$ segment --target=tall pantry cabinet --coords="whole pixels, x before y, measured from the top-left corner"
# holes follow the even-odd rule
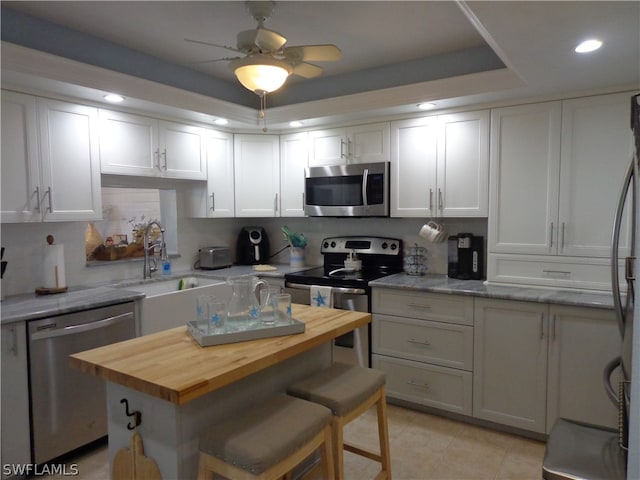
[[[491,121],[491,182],[487,274],[489,281],[604,290],[610,289],[609,257],[613,215],[626,169],[631,159],[631,136],[628,117],[630,93],[621,93],[494,109]],[[621,255],[628,251],[630,237],[627,217],[622,234]]]

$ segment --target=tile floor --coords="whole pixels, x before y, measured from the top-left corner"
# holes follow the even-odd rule
[[[540,480],[545,443],[395,406],[388,405],[388,414],[393,480]],[[86,480],[108,480],[107,446],[97,448],[69,461],[77,464],[79,473],[75,478]],[[375,413],[373,409],[348,425],[344,438],[359,446],[377,449],[377,425]],[[345,451],[345,468],[346,480],[361,480],[371,478],[378,472],[379,464]],[[49,480],[61,480],[65,477],[50,476]],[[311,476],[310,480],[320,480],[319,476]]]

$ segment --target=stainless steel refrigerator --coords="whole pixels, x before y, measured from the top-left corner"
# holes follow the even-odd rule
[[[549,480],[636,480],[640,479],[640,398],[638,398],[640,370],[639,331],[633,332],[634,316],[637,330],[639,330],[638,312],[634,311],[634,304],[639,301],[635,283],[638,262],[635,255],[638,240],[637,227],[640,223],[638,201],[640,186],[640,94],[631,97],[631,125],[634,141],[634,151],[623,182],[616,212],[612,238],[611,261],[613,299],[622,343],[621,355],[611,360],[602,373],[603,385],[609,397],[618,409],[618,429],[608,429],[560,418],[555,424],[548,438],[543,465],[543,480]],[[624,276],[627,288],[625,298],[621,295],[618,246],[622,222],[625,215],[625,203],[631,210],[631,253],[624,259]],[[611,379],[614,371],[619,371],[620,380],[615,386]],[[632,375],[634,361],[636,365],[634,381]],[[632,357],[635,344],[636,358]]]

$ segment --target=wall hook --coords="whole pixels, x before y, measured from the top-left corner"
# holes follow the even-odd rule
[[[134,411],[130,412],[129,407],[128,400],[124,398],[119,402],[125,404],[125,412],[128,417],[133,417],[133,426],[130,421],[127,426],[128,430],[133,430],[141,424],[141,411]]]

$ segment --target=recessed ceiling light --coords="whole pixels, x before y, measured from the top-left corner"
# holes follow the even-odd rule
[[[223,118],[218,118],[213,122],[217,125],[226,125],[228,124],[228,120]]]
[[[418,108],[422,110],[429,110],[434,109],[436,105],[434,103],[430,103],[426,102],[427,103],[421,103],[417,105]]]
[[[108,94],[104,96],[104,98],[107,102],[114,103],[120,103],[124,101],[124,97],[120,95],[116,94]]]
[[[594,51],[598,49],[602,46],[602,41],[595,39],[589,39],[582,42],[575,48],[575,52],[580,53],[586,53]]]
[[[297,128],[302,126],[303,124],[303,122],[299,121],[291,121],[289,124],[290,127]]]

